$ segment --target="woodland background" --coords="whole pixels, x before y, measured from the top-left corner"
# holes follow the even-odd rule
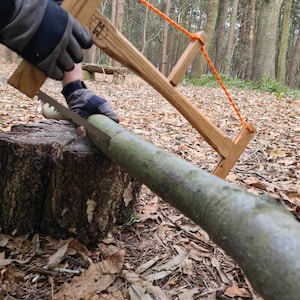
[[[0,269],[0,298],[19,299],[61,299],[62,293],[70,299],[128,299],[140,285],[139,295],[155,295],[156,299],[171,300],[260,299],[237,264],[210,240],[208,234],[143,186],[136,214],[123,225],[115,228],[102,242],[88,250],[76,240],[58,241],[38,233],[33,236],[14,237],[1,234]],[[278,90],[279,86],[263,80],[267,85],[265,89],[249,89],[236,79],[259,81],[266,77],[299,90],[300,32],[299,12],[300,1],[224,0],[201,1],[197,0],[150,0],[152,4],[168,14],[181,25],[193,33],[203,29],[208,37],[206,47],[219,72],[235,78],[236,89],[230,86],[230,93],[243,114],[256,126],[257,133],[227,178],[228,181],[255,194],[269,194],[286,206],[288,210],[300,220],[300,150],[300,102],[295,90],[292,98]],[[96,81],[86,83],[90,89],[107,99],[120,117],[121,124],[149,141],[210,172],[219,160],[215,153],[176,110],[147,84],[133,74],[129,74],[122,85],[113,82],[112,76],[97,74]],[[163,73],[168,74],[177,61],[189,42],[188,38],[148,10],[138,1],[126,0],[103,0],[101,9],[134,45]],[[220,88],[190,84],[210,73],[200,54],[186,75],[192,80],[184,80],[178,88],[215,124],[229,136],[235,135],[240,128],[240,124]],[[5,60],[18,61],[17,56],[6,49],[1,47],[0,67],[0,132],[9,132],[12,125],[43,120],[40,101],[28,98],[6,83],[17,64],[7,64]],[[99,50],[92,49],[86,53],[85,60],[103,64],[113,64],[109,57]],[[43,89],[56,99],[61,99],[60,85],[49,79]],[[74,270],[74,274],[45,271],[45,266],[54,261],[60,267]],[[111,274],[102,274],[98,271],[104,262],[111,268]],[[84,260],[90,257],[89,264]]]
[[[152,0],[151,3],[191,33],[203,31],[207,34],[206,48],[218,71],[223,74],[245,80],[259,80],[264,77],[273,79],[292,88],[300,88],[300,0],[214,0],[210,1],[196,0]],[[141,52],[165,75],[169,74],[172,69],[189,43],[189,38],[180,31],[166,22],[137,0],[103,0],[100,9],[135,47]],[[193,63],[187,73],[188,77],[194,79],[211,72],[204,57],[199,56]],[[91,62],[105,64],[116,64],[107,55],[100,50],[93,47],[85,53],[85,62]],[[2,57],[6,55],[7,59],[14,61],[18,58],[15,54],[2,47]]]
[[[216,67],[220,73],[247,80],[258,80],[264,77],[274,79],[293,88],[300,88],[300,75],[299,71],[300,63],[300,0],[214,0],[210,1],[196,0],[151,0],[151,4],[161,10],[186,29],[192,33],[204,30],[207,36],[206,48]],[[189,42],[188,37],[172,26],[168,24],[138,1],[134,0],[115,0],[111,1],[103,0],[101,9],[112,21],[117,28],[156,66],[165,74],[169,74]],[[211,72],[204,59],[200,56],[194,62],[187,74],[189,78],[198,78],[202,75]],[[91,50],[86,60],[108,64],[110,59],[102,53]]]

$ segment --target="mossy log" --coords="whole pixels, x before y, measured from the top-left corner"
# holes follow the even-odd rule
[[[116,222],[125,222],[127,217],[131,214],[139,191],[140,184],[131,176],[114,163],[87,139],[78,138],[73,125],[66,121],[50,121],[40,123],[14,126],[10,133],[0,134],[0,224],[2,232],[13,234],[23,234],[29,232],[39,231],[60,238],[68,236],[73,236],[85,243],[91,243],[103,238]]]
[[[300,224],[294,217],[281,203],[267,195],[255,195],[208,173],[193,165],[144,140],[105,117],[100,115],[93,115],[87,120],[111,138],[108,144],[95,136],[91,135],[93,142],[105,153],[128,172],[134,176],[208,232],[213,241],[225,250],[239,265],[243,270],[254,288],[266,300],[299,300],[300,266],[299,254],[300,244]]]

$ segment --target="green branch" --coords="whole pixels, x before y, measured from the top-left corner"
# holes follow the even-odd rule
[[[109,144],[102,142],[94,136],[90,136],[94,143],[109,157],[117,163],[133,176],[137,178],[163,199],[175,207],[206,231],[214,242],[223,249],[239,264],[254,288],[264,299],[277,300],[299,300],[300,268],[299,250],[300,246],[300,225],[288,211],[276,200],[266,195],[257,196],[212,175],[152,144],[123,128],[109,119],[101,115],[93,115],[87,120],[112,138]]]

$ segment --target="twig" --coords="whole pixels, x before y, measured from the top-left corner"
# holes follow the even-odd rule
[[[79,270],[74,270],[62,268],[49,268],[49,270],[47,266],[43,267],[44,271],[45,270],[61,273],[66,273],[78,275],[82,272]]]
[[[270,183],[274,182],[270,179],[262,175],[257,172],[253,171],[246,171],[238,169],[236,169],[235,172],[245,174],[252,174],[257,176],[269,182]]]

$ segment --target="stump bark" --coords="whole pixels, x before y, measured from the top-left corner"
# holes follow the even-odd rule
[[[78,137],[72,124],[66,121],[47,120],[36,124],[17,125],[13,127],[10,133],[0,134],[0,221],[1,231],[10,234],[21,234],[38,231],[60,238],[73,236],[85,243],[95,242],[104,237],[115,223],[124,223],[133,211],[140,188],[140,183],[108,158],[87,139],[82,139]]]

